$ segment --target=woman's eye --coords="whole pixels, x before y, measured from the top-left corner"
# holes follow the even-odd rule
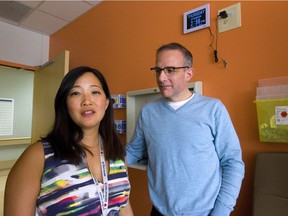
[[[72,96],[76,95],[80,95],[80,93],[78,92],[71,92],[70,95]]]
[[[94,90],[96,91],[92,91],[92,94],[101,94],[100,91]]]

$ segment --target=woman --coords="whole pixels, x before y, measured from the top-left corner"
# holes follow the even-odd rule
[[[29,146],[20,157],[12,169],[7,180],[5,192],[4,216],[19,215],[23,216],[40,215],[63,215],[134,216],[129,201],[130,185],[125,164],[125,149],[118,137],[114,126],[112,101],[108,86],[103,76],[98,70],[82,66],[71,70],[64,78],[58,90],[55,100],[55,120],[53,128],[48,135],[36,143]]]

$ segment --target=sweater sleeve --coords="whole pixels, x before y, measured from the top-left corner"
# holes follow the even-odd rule
[[[143,123],[141,115],[141,111],[140,114],[137,120],[136,126],[132,137],[129,143],[127,144],[126,149],[127,157],[127,161],[128,165],[134,164],[138,162],[140,160],[147,156],[147,149],[144,137],[143,127]]]
[[[215,114],[215,147],[219,158],[222,171],[222,181],[221,185],[220,190],[215,203],[214,208],[211,213],[211,216],[229,216],[231,212],[232,212],[239,194],[243,178],[244,178],[244,163],[242,160],[242,153],[239,140],[229,115],[224,105],[221,102],[219,108]]]

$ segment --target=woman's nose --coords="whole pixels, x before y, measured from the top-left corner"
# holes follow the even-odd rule
[[[83,95],[82,105],[87,106],[87,105],[91,105],[92,101],[91,103],[91,96],[87,95]]]

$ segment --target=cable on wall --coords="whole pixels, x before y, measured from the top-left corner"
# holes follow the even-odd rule
[[[217,63],[219,61],[218,52],[218,22],[219,18],[226,18],[228,17],[228,13],[226,11],[222,11],[222,13],[221,11],[217,17],[216,22],[216,38],[215,36],[212,32],[211,28],[210,27],[208,28],[210,33],[210,35],[212,38],[210,45],[211,49],[212,47],[214,57],[214,61]],[[226,68],[228,63],[225,59],[221,58],[222,61],[224,65],[224,68]],[[215,49],[214,46],[214,39],[215,41]]]

